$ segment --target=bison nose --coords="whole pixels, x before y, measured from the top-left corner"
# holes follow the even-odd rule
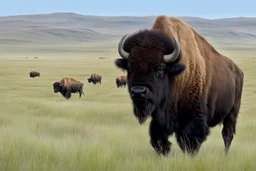
[[[131,92],[132,98],[144,98],[148,95],[149,91],[150,90],[146,87],[142,86],[135,86],[131,87]]]

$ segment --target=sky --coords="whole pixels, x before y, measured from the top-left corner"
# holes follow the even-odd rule
[[[31,14],[44,14],[58,12],[69,12],[87,15],[114,16],[154,16],[158,15],[179,16],[189,16],[207,18],[218,18],[241,17],[256,17],[256,0],[174,0],[176,1],[170,0],[123,0],[68,0],[70,1],[64,0],[0,0],[0,16],[22,15]]]

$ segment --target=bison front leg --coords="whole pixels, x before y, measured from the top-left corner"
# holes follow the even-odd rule
[[[200,148],[202,143],[206,140],[206,138],[209,133],[209,128],[205,120],[203,119],[197,119],[193,120],[184,126],[183,128],[179,128],[176,132],[176,137],[179,145],[183,151],[183,152],[187,152],[193,155],[197,153],[198,152]]]
[[[68,90],[65,94],[65,98],[67,99],[71,98],[71,92],[69,91]]]
[[[152,120],[150,124],[150,135],[151,139],[150,142],[152,146],[158,154],[161,154],[166,155],[170,152],[171,144],[168,140],[169,135],[164,127],[163,127],[157,122],[153,120]]]

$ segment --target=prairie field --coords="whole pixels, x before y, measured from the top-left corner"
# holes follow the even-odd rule
[[[224,156],[224,145],[221,134],[222,124],[212,129],[207,139],[203,144],[198,155],[193,157],[183,154],[178,145],[174,136],[169,138],[173,144],[170,154],[166,157],[157,155],[149,143],[148,129],[150,117],[144,125],[140,125],[133,114],[131,102],[126,88],[116,88],[115,77],[126,74],[115,67],[114,60],[118,57],[117,50],[117,41],[105,41],[98,43],[90,43],[75,45],[44,45],[40,46],[34,45],[14,45],[10,47],[2,45],[0,47],[0,159],[0,171],[76,171],[80,170],[91,171],[115,171],[131,171],[139,170],[143,171],[188,170],[218,170],[229,171],[256,170],[256,107],[255,103],[256,97],[256,49],[230,45],[225,47],[221,45],[216,46],[219,51],[233,60],[241,67],[245,75],[245,81],[241,107],[237,125],[237,132],[234,138],[228,155]],[[54,94],[52,87],[53,82],[58,81],[65,76],[74,78],[84,83],[84,95],[81,99],[77,94],[73,94],[70,100],[64,99],[60,93]],[[102,75],[102,84],[93,85],[88,83],[87,79],[91,73],[97,73]],[[40,72],[42,76],[35,78],[29,78],[29,72],[34,70]],[[37,60],[32,57],[39,56]],[[99,57],[106,57],[100,60]]]

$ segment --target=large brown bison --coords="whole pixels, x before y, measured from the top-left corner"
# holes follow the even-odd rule
[[[150,125],[150,142],[153,148],[160,154],[169,154],[171,144],[168,140],[169,136],[175,133],[177,141],[184,153],[195,154],[199,151],[201,145],[206,139],[209,133],[209,127],[213,127],[220,123],[223,123],[222,135],[225,146],[225,153],[227,153],[236,130],[236,122],[240,107],[244,76],[240,68],[231,60],[221,54],[205,39],[189,26],[176,18],[171,18],[164,16],[158,16],[151,30],[143,30],[137,33],[130,35],[126,35],[120,40],[118,48],[119,54],[124,59],[116,59],[115,63],[120,68],[128,71],[128,90],[133,103],[134,113],[141,125],[150,115],[152,118]]]
[[[116,78],[116,82],[117,88],[121,87],[122,89],[122,86],[126,87],[127,81],[127,77],[125,76],[120,76]]]
[[[35,71],[31,71],[29,74],[29,75],[31,78],[40,77],[40,73]]]
[[[88,78],[88,82],[91,83],[92,81],[93,84],[100,83],[101,85],[102,76],[101,76],[97,74],[93,73],[93,75],[92,73],[90,78]]]
[[[81,97],[81,95],[84,94],[83,89],[84,84],[72,78],[69,78],[65,77],[59,82],[54,82],[53,85],[53,89],[55,93],[57,93],[59,92],[67,99],[71,98],[71,93],[77,93],[78,91],[80,99]]]

